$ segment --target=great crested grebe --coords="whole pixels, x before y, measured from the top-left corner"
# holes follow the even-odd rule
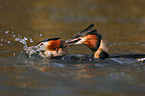
[[[76,34],[70,39],[66,41],[68,47],[69,46],[81,44],[83,44],[87,46],[92,50],[94,54],[94,58],[104,59],[108,57],[109,57],[109,53],[108,50],[109,52],[108,44],[106,39],[104,39],[104,37],[99,33],[98,32],[96,29],[92,29],[94,26],[94,24],[91,24],[91,25],[87,27],[87,28],[80,32],[79,32]]]
[[[99,33],[98,32],[96,29],[92,29],[94,26],[94,24],[91,24],[91,25],[87,27],[87,28],[82,31],[77,33],[70,39],[65,42],[68,45],[66,46],[71,46],[76,45],[83,44],[87,46],[92,50],[94,54],[93,57],[95,58],[90,57],[92,56],[77,54],[76,54],[65,56],[61,59],[68,61],[72,61],[76,59],[81,61],[82,60],[86,61],[85,60],[89,61],[90,59],[90,61],[96,59],[96,60],[99,59],[103,60],[107,58],[111,58],[109,59],[115,61],[119,62],[121,61],[117,61],[120,59],[114,59],[120,57],[123,59],[124,57],[127,58],[132,58],[137,60],[138,61],[144,61],[145,59],[145,58],[143,58],[145,55],[143,54],[131,54],[125,55],[127,54],[122,54],[115,56],[116,55],[112,56],[109,57],[109,52],[108,52],[109,50],[107,40]],[[142,59],[137,59],[137,58],[141,58]],[[129,60],[128,60],[129,62],[131,61]]]
[[[38,43],[34,46],[33,46],[26,48],[25,49],[29,55],[30,56],[33,54],[38,53],[40,57],[45,58],[52,59],[56,57],[63,56],[67,54],[67,47],[65,45],[65,41],[61,40],[61,38],[48,38],[50,39],[45,39]]]

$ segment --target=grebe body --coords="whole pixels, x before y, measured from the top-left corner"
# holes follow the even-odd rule
[[[51,59],[59,56],[63,56],[67,54],[67,47],[65,45],[65,41],[63,40],[60,39],[62,38],[48,38],[50,39],[45,39],[38,43],[34,46],[29,47],[25,49],[31,57],[32,54],[38,53],[40,57],[45,58]]]

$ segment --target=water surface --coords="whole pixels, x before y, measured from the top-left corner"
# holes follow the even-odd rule
[[[107,39],[110,45],[110,53],[137,54],[145,54],[145,15],[144,11],[145,7],[145,1],[143,0],[138,1],[134,0],[116,0],[118,1],[110,0],[66,0],[2,0],[0,3],[0,71],[0,94],[3,96],[13,96],[20,95],[25,96],[29,95],[42,96],[74,96],[72,95],[79,96],[109,95],[130,96],[134,95],[139,96],[144,95],[145,91],[145,64],[143,63],[124,64],[124,65],[114,63],[110,65],[106,61],[103,65],[97,62],[88,63],[86,62],[77,64],[70,62],[69,63],[58,61],[49,60],[38,58],[28,58],[24,53],[23,49],[24,45],[21,43],[15,41],[15,38],[22,36],[22,38],[26,37],[28,38],[27,42],[28,46],[34,45],[40,41],[47,38],[56,37],[61,37],[64,41],[72,37],[75,33],[80,31],[86,27],[90,24],[95,24],[95,28]],[[73,54],[77,53],[84,54],[92,54],[90,50],[85,46],[76,46],[72,47],[68,50],[68,54]]]

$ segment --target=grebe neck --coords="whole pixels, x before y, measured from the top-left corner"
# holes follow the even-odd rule
[[[109,52],[108,44],[107,40],[102,37],[100,44],[100,45],[97,51],[94,52],[94,58],[104,59],[108,57],[109,57],[109,53],[108,50]]]

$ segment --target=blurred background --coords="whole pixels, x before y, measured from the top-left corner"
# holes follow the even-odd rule
[[[143,95],[145,88],[144,66],[143,64],[143,69],[138,71],[131,70],[131,71],[126,70],[122,70],[118,72],[119,69],[110,68],[105,71],[103,71],[107,69],[100,69],[101,75],[96,71],[90,71],[86,73],[81,73],[75,70],[75,74],[72,70],[67,71],[62,70],[56,71],[56,68],[54,73],[64,72],[68,73],[68,76],[52,75],[50,76],[49,72],[43,72],[37,71],[30,67],[27,67],[24,62],[20,61],[11,65],[11,64],[7,62],[12,62],[12,58],[14,55],[18,55],[23,48],[24,45],[20,43],[15,41],[15,37],[20,35],[23,37],[27,37],[29,41],[27,41],[28,46],[34,45],[43,39],[55,37],[60,37],[64,40],[71,38],[75,33],[79,32],[91,24],[95,24],[95,28],[107,39],[110,45],[110,53],[124,53],[145,54],[145,0],[0,0],[0,61],[0,71],[1,76],[0,85],[0,94],[9,96],[11,92],[13,96],[17,93],[24,95],[34,95],[49,96],[47,95],[55,96],[59,95],[67,96],[79,94],[78,96],[93,95],[97,93],[103,95],[109,94],[110,96],[115,95],[125,96],[134,95],[138,94]],[[89,49],[85,46],[74,46],[69,49],[69,54],[79,53],[82,54],[91,54]],[[70,75],[69,72],[74,74]],[[31,40],[32,38],[33,42],[30,42]],[[33,80],[34,78],[39,80]],[[8,66],[5,64],[8,63]],[[103,92],[107,92],[106,94]],[[37,78],[36,73],[38,76]],[[94,83],[99,82],[101,83]],[[70,80],[70,82],[67,81]],[[28,82],[31,81],[31,83]]]
[[[1,11],[0,20],[0,31],[1,35],[0,37],[13,42],[14,39],[12,37],[5,34],[5,31],[13,31],[17,34],[28,37],[28,36],[32,38],[34,42],[27,45],[29,46],[33,45],[42,40],[47,38],[56,37],[60,37],[64,40],[71,38],[75,33],[80,31],[87,27],[90,24],[95,24],[95,28],[110,42],[110,53],[126,52],[137,53],[144,53],[145,38],[144,40],[145,34],[145,15],[144,10],[145,6],[145,1],[141,0],[142,1],[131,0],[133,1],[125,0],[116,0],[118,1],[110,0],[68,0],[39,0],[0,0],[0,13]],[[22,51],[23,45],[19,44],[12,45],[8,44],[9,47],[16,49],[17,45]],[[71,52],[75,52],[77,47],[73,47]],[[2,49],[6,49],[7,45],[0,47]],[[88,49],[84,48],[86,55]],[[79,53],[83,51],[84,50],[79,50]],[[39,35],[42,34],[42,36]],[[0,42],[3,43],[5,42]]]

